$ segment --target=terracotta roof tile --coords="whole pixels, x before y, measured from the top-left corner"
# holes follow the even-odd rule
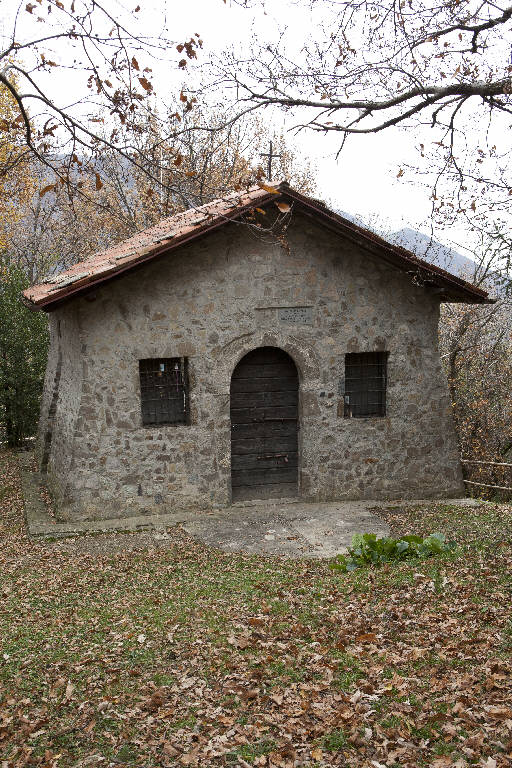
[[[242,210],[263,198],[269,197],[269,192],[257,187],[244,192],[236,193],[196,208],[193,208],[162,220],[155,225],[138,233],[123,241],[95,254],[71,267],[58,275],[48,278],[38,285],[32,286],[24,292],[25,299],[31,304],[41,307],[53,302],[64,293],[68,293],[64,289],[76,283],[86,286],[95,281],[96,277],[114,276],[117,271],[129,264],[135,266],[141,258],[147,256],[160,247],[194,232],[199,232],[210,224],[221,221],[225,217],[233,218],[233,210]]]
[[[483,302],[488,300],[486,293],[449,273],[420,259],[406,249],[390,244],[378,236],[337,215],[320,202],[302,195],[289,187],[286,182],[271,184],[277,193],[256,186],[244,192],[236,192],[214,201],[164,219],[157,224],[76,264],[58,275],[46,279],[41,284],[30,287],[24,293],[24,299],[29,306],[50,310],[63,301],[80,294],[94,285],[109,279],[176,247],[185,242],[242,215],[256,205],[260,206],[284,198],[297,205],[299,209],[322,220],[341,234],[352,237],[365,246],[376,248],[381,256],[405,271],[420,270],[449,290],[455,291],[456,300]]]

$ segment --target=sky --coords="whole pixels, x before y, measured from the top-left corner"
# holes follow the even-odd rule
[[[404,133],[398,130],[387,132],[378,136],[353,137],[338,159],[339,137],[303,131],[298,136],[293,129],[294,121],[276,117],[276,129],[289,129],[289,140],[311,163],[316,176],[319,196],[338,208],[362,219],[381,222],[385,229],[395,230],[408,226],[429,231],[430,191],[428,187],[421,187],[417,179],[409,181],[407,176],[397,179],[398,170],[405,161],[415,163],[416,151],[404,145]],[[237,44],[243,49],[243,40],[249,41],[252,33],[268,39],[275,37],[279,27],[286,26],[294,30],[297,44],[308,34],[310,17],[304,3],[282,1],[266,3],[266,12],[262,14],[259,8],[245,9],[221,0],[190,0],[185,7],[175,4],[179,10],[173,18],[173,32],[179,35],[189,34],[191,28],[200,33],[204,41],[204,55]],[[154,2],[155,11],[159,4]]]
[[[303,131],[297,136],[292,129],[288,135],[298,154],[310,160],[317,181],[318,195],[336,209],[344,211],[388,233],[406,226],[430,233],[430,187],[407,172],[398,179],[398,169],[416,163],[417,149],[421,135],[390,128],[381,134],[356,137],[350,140],[338,159],[339,137]],[[274,40],[280,28],[286,26],[293,31],[289,45],[299,47],[309,31],[311,20],[306,3],[295,0],[276,0],[267,3],[264,11],[257,2],[250,10],[243,8],[230,0],[179,0],[140,0],[143,31],[153,35],[166,25],[171,38],[178,41],[188,39],[197,31],[205,42],[201,60],[234,44],[243,49],[255,33],[262,39]],[[110,11],[121,19],[133,19],[134,0],[104,0]],[[58,76],[53,72],[48,86],[55,89],[56,95],[73,90],[73,75],[60,70]],[[468,242],[465,230],[456,228],[443,234],[442,239],[447,245],[461,246]],[[4,33],[8,32],[6,19],[20,4],[14,0],[0,0],[0,18],[4,18]],[[19,35],[23,36],[35,22],[24,10],[25,0],[23,0]],[[293,122],[278,115],[275,119],[276,130],[293,128]],[[172,78],[181,76],[178,71],[173,75],[164,69],[159,75],[161,80],[167,79],[172,87]],[[57,60],[63,52],[56,51]]]

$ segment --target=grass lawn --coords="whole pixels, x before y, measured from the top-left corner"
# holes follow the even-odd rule
[[[69,542],[32,542],[25,536],[16,455],[3,451],[0,462],[0,766],[302,766],[310,768],[331,765],[379,768],[386,766],[512,766],[512,506],[487,504],[475,510],[428,504],[413,512],[399,509],[386,513],[394,534],[443,531],[462,545],[458,555],[340,575],[329,570],[328,563],[221,553],[196,542],[174,528],[165,547],[147,535],[141,546],[128,549],[139,535],[79,538]]]

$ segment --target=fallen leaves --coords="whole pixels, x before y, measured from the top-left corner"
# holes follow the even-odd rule
[[[153,713],[157,712],[164,704],[166,700],[166,691],[162,689],[158,689],[152,693],[145,706],[148,712]]]
[[[63,699],[63,702],[66,703],[70,701],[72,697],[75,687],[71,682],[72,681],[68,681],[65,691]]]
[[[342,576],[332,574],[323,562],[224,554],[191,540],[174,528],[165,547],[154,542],[131,550],[132,535],[40,544],[28,540],[23,531],[22,508],[15,456],[0,452],[1,487],[5,489],[0,570],[0,753],[10,768],[28,766],[194,766],[260,766],[284,768],[322,766],[468,768],[504,768],[512,761],[511,619],[507,598],[512,588],[510,534],[506,540],[502,530],[512,531],[510,507],[486,507],[482,527],[486,537],[473,547],[478,528],[475,512],[451,512],[432,504],[418,512],[392,511],[388,519],[397,532],[457,529],[456,539],[467,546],[462,557],[451,561],[425,562]],[[506,545],[493,549],[492,514]]]
[[[512,709],[508,707],[500,706],[484,705],[483,709],[492,719],[499,720],[509,720],[512,724]]]
[[[259,181],[257,183],[260,188],[267,192],[271,194],[279,194],[279,190],[270,184],[266,184],[266,183]]]

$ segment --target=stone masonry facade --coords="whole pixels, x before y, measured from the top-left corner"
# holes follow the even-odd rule
[[[189,508],[205,509],[229,505],[231,498],[230,423],[230,380],[236,364],[248,352],[262,346],[277,346],[292,356],[299,373],[299,498],[304,501],[444,497],[463,495],[462,476],[446,380],[440,362],[437,344],[439,297],[358,246],[298,213],[293,215],[283,244],[266,235],[257,236],[246,226],[231,223],[98,288],[94,294],[77,297],[50,312],[51,341],[37,448],[62,520],[96,519]],[[187,356],[190,385],[190,425],[143,426],[141,417],[139,359]],[[343,404],[344,357],[347,352],[389,352],[386,417],[345,418]],[[302,323],[282,309],[304,307]]]

